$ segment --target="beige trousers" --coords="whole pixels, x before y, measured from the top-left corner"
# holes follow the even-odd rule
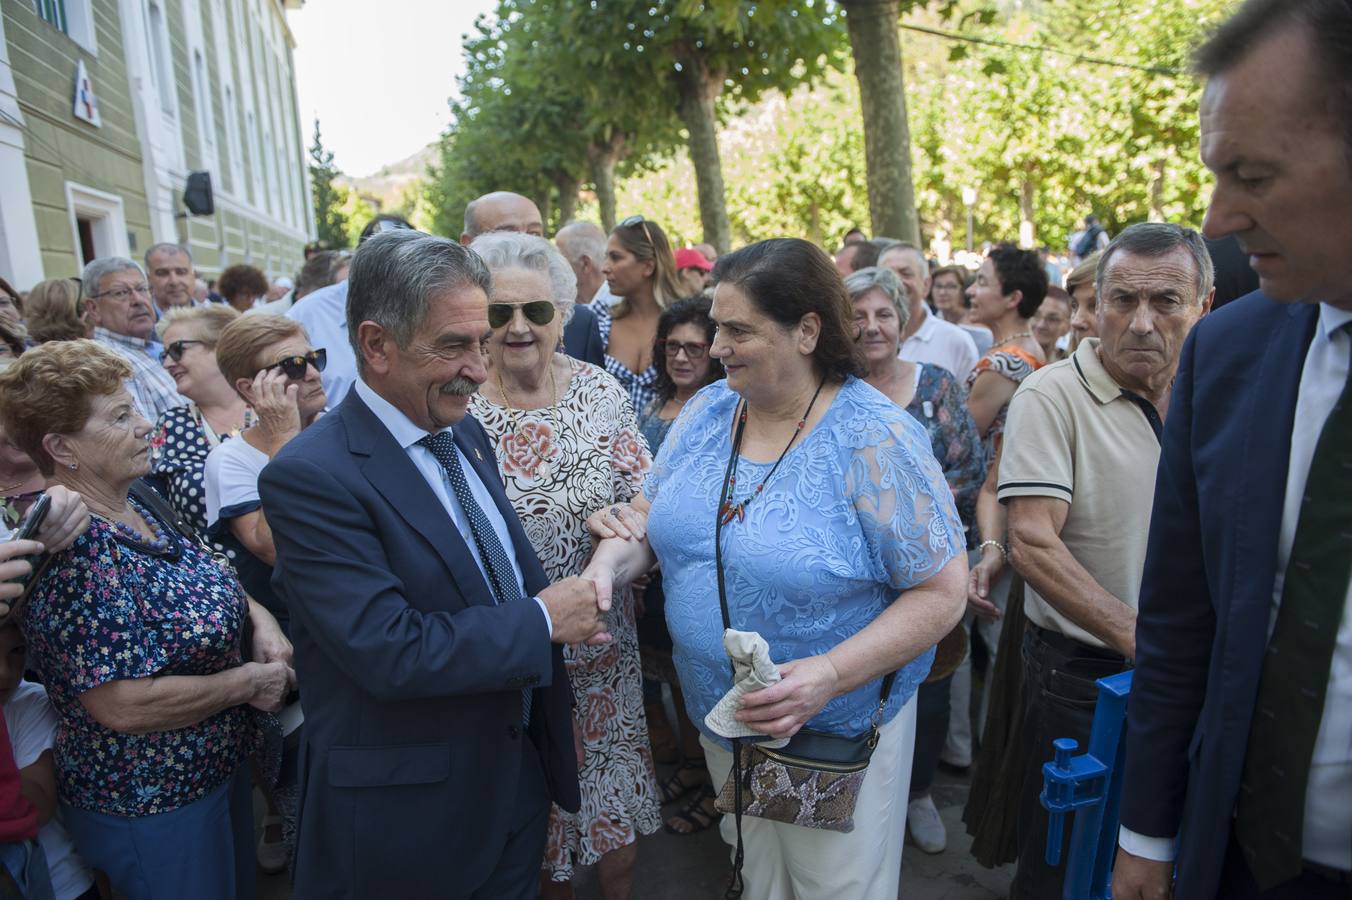
[[[745,892],[742,900],[897,900],[899,886],[903,840],[916,726],[916,700],[914,695],[895,718],[880,729],[880,740],[869,765],[856,806],[854,831],[845,833],[809,828],[747,816],[742,817]],[[732,753],[701,736],[712,781],[717,790],[726,782],[732,765]],[[724,814],[720,827],[722,837],[734,849],[736,844],[735,816]]]

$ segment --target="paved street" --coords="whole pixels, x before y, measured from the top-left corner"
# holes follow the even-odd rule
[[[944,853],[929,856],[908,843],[905,848],[900,896],[906,900],[998,900],[1006,895],[1013,866],[992,870],[979,866],[967,851],[970,842],[959,819],[968,793],[967,779],[939,773],[934,796],[948,829],[949,847]],[[640,840],[633,900],[714,900],[721,897],[729,869],[728,853],[715,828],[698,835],[680,838],[660,832]],[[289,900],[285,876],[259,877],[259,900]],[[581,870],[576,883],[578,900],[599,900],[600,894],[593,870]]]

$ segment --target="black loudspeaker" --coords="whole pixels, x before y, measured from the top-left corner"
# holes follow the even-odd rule
[[[183,199],[184,203],[191,215],[212,215],[214,211],[214,203],[210,171],[197,171],[189,173]]]

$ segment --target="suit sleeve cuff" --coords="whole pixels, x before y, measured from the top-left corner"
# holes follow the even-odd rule
[[[1139,834],[1123,826],[1119,833],[1119,844],[1122,849],[1137,857],[1159,862],[1171,862],[1175,859],[1176,838],[1151,837]]]
[[[544,617],[550,639],[552,640],[553,630],[552,620],[545,603],[537,596],[533,598],[538,605]]]

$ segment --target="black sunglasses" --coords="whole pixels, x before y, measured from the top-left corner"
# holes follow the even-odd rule
[[[641,215],[634,215],[627,218],[620,222],[618,227],[627,227],[642,226],[646,238],[650,246],[655,247],[653,240],[647,226],[646,219]]]
[[[326,366],[326,351],[323,347],[313,350],[306,354],[288,357],[263,368],[264,372],[280,368],[290,380],[300,380],[305,377],[307,366],[313,366],[317,372],[323,372]]]
[[[515,314],[515,310],[519,308],[529,322],[538,325],[546,325],[554,320],[557,310],[552,301],[538,300],[518,305],[503,303],[492,303],[488,305],[488,319],[491,328],[496,329],[502,327],[510,322]]]
[[[160,355],[160,360],[162,364],[167,357],[175,362],[181,361],[184,353],[184,348],[188,345],[207,345],[207,342],[198,340],[179,340],[166,345]]]

